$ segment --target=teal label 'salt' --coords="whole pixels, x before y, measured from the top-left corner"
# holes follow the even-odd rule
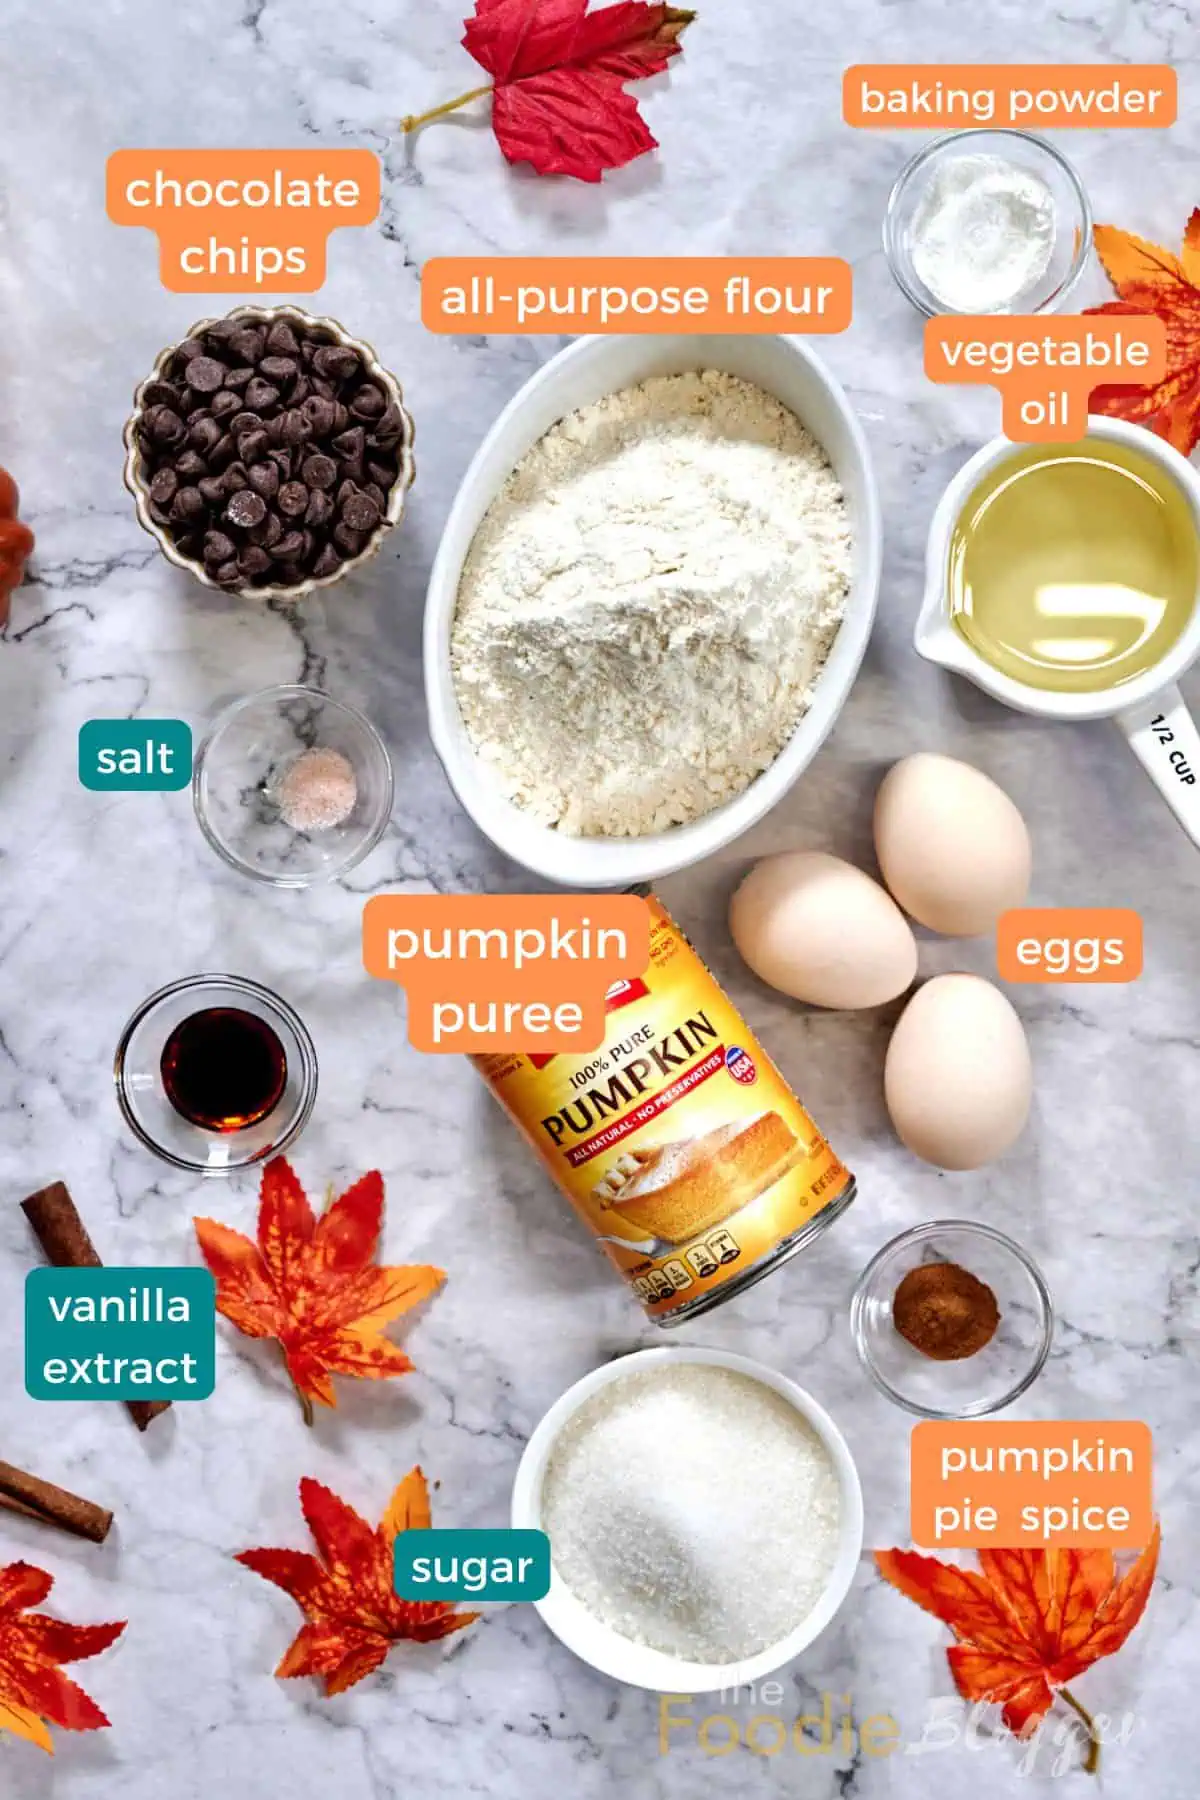
[[[47,1268],[32,1270],[25,1279],[25,1388],[32,1399],[44,1401],[88,1399],[166,1401],[206,1400],[215,1386],[215,1281],[206,1268]]]
[[[84,787],[94,791],[171,791],[186,788],[192,779],[193,745],[191,727],[182,720],[96,720],[87,721],[80,729],[78,751],[79,779]]]
[[[399,1532],[394,1542],[394,1585],[399,1598],[411,1601],[530,1601],[542,1599],[549,1590],[551,1574],[549,1538],[542,1530],[521,1528],[467,1529],[414,1528]]]

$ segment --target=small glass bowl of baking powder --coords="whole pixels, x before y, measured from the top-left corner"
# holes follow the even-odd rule
[[[380,840],[390,819],[393,801],[393,771],[387,750],[375,727],[357,710],[307,686],[282,685],[239,699],[220,713],[196,755],[192,796],[200,829],[212,849],[237,872],[275,887],[302,888],[338,879],[359,863]]]
[[[904,167],[889,196],[883,227],[883,246],[893,277],[910,302],[923,314],[1036,314],[1060,309],[1087,264],[1092,244],[1091,208],[1083,184],[1070,162],[1047,140],[1021,131],[999,128],[966,130],[945,135],[924,146]]]

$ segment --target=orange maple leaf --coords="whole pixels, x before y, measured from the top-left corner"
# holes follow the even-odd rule
[[[1186,456],[1200,443],[1200,207],[1189,216],[1180,258],[1159,246],[1111,226],[1097,225],[1092,233],[1097,253],[1120,299],[1085,311],[1092,314],[1126,315],[1152,313],[1162,318],[1166,327],[1167,361],[1164,379],[1149,386],[1110,384],[1092,390],[1090,409],[1142,424],[1167,440]]]
[[[396,1595],[393,1578],[393,1543],[398,1532],[411,1528],[428,1529],[431,1519],[427,1485],[418,1466],[398,1485],[379,1528],[373,1530],[353,1509],[323,1485],[307,1477],[300,1482],[301,1507],[320,1555],[285,1549],[250,1549],[234,1559],[290,1594],[307,1620],[275,1670],[277,1677],[321,1676],[329,1697],[348,1689],[383,1663],[392,1645],[400,1640],[435,1642],[475,1622],[478,1613],[458,1613],[449,1602],[409,1602]]]
[[[78,1685],[62,1674],[59,1665],[89,1658],[106,1649],[125,1629],[124,1622],[78,1627],[28,1609],[45,1601],[53,1586],[53,1577],[35,1566],[19,1562],[0,1568],[0,1728],[25,1738],[53,1755],[47,1721],[69,1731],[87,1731],[107,1727],[111,1722]]]
[[[1125,1575],[1119,1579],[1111,1550],[980,1550],[981,1573],[909,1551],[891,1550],[876,1553],[877,1567],[890,1584],[950,1627],[958,1641],[946,1653],[958,1692],[967,1700],[1001,1703],[1005,1725],[1019,1735],[1030,1736],[1060,1693],[1079,1715],[1089,1731],[1088,1771],[1095,1772],[1101,1748],[1090,1716],[1064,1685],[1097,1661],[1119,1649],[1141,1618],[1154,1580],[1161,1535],[1157,1523],[1150,1543]]]
[[[426,1266],[381,1266],[374,1261],[382,1222],[384,1187],[379,1171],[369,1172],[317,1218],[293,1170],[282,1156],[266,1164],[262,1179],[257,1244],[234,1230],[206,1218],[193,1220],[202,1253],[217,1282],[217,1309],[245,1335],[279,1340],[307,1422],[312,1423],[312,1400],[336,1407],[332,1373],[383,1380],[411,1370],[411,1360],[385,1335],[385,1325],[435,1291],[445,1278],[443,1270]]]

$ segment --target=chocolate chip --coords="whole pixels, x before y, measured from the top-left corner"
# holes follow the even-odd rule
[[[160,404],[143,414],[144,430],[155,443],[168,447],[181,443],[186,435],[186,428],[180,415],[170,407]]]
[[[360,387],[350,403],[350,411],[353,416],[374,421],[386,411],[386,398],[379,388],[373,384],[369,383]]]
[[[342,564],[342,560],[331,543],[326,543],[320,551],[313,565],[312,574],[319,579],[325,579],[337,573]]]
[[[226,496],[222,477],[214,476],[209,476],[201,479],[197,484],[198,489],[208,506],[215,508],[223,504]]]
[[[263,358],[259,366],[259,373],[274,384],[281,385],[296,376],[299,371],[299,363],[294,356],[269,356]]]
[[[281,397],[279,388],[257,376],[246,387],[244,399],[245,405],[250,409],[261,414],[275,407]]]
[[[214,417],[220,419],[226,419],[241,409],[243,403],[241,397],[235,392],[228,390],[224,390],[214,395],[211,402],[211,410]]]
[[[308,441],[312,434],[311,424],[300,409],[291,409],[284,415],[281,434],[282,441],[285,445],[297,446]]]
[[[225,508],[224,518],[238,529],[246,529],[260,524],[266,516],[266,504],[262,497],[251,489],[247,488],[234,494]]]
[[[156,473],[149,487],[150,498],[160,507],[169,507],[180,484],[176,471],[165,466]]]
[[[194,524],[204,518],[207,512],[206,501],[196,486],[185,486],[178,489],[171,507],[171,514],[173,521],[188,524]]]
[[[370,533],[379,525],[381,517],[380,510],[373,500],[364,493],[356,492],[347,498],[341,509],[341,521],[355,532]]]
[[[339,456],[348,460],[362,459],[366,445],[366,434],[363,425],[357,425],[336,435],[332,441],[332,448]]]
[[[176,549],[190,560],[197,560],[201,557],[203,538],[198,532],[190,530],[178,531],[175,537]]]
[[[265,333],[252,327],[241,327],[232,333],[228,339],[229,350],[242,362],[256,365],[262,357],[265,343]]]
[[[254,377],[254,371],[252,367],[246,366],[239,366],[228,370],[225,376],[224,387],[228,390],[239,391],[247,389]]]
[[[280,484],[280,473],[276,464],[269,459],[254,464],[248,468],[248,479],[250,486],[266,500],[270,501],[277,495]]]
[[[214,529],[208,532],[204,541],[204,557],[206,561],[215,564],[222,564],[236,556],[236,547],[232,540],[224,533]]]
[[[208,454],[224,435],[219,423],[211,417],[200,417],[190,427],[188,433],[188,443],[201,454]]]
[[[260,526],[251,528],[247,533],[247,537],[250,542],[270,548],[284,535],[284,526],[277,512],[269,511]]]
[[[174,360],[184,368],[195,359],[204,355],[204,344],[199,338],[190,338],[183,341],[174,351]]]
[[[335,400],[337,392],[336,384],[322,377],[315,376],[310,379],[311,390],[317,397],[333,401]]]
[[[314,453],[306,458],[302,465],[300,473],[309,488],[332,489],[337,479],[337,465],[332,458],[320,453]]]
[[[260,462],[267,456],[270,446],[270,441],[267,433],[263,428],[244,432],[237,438],[240,454],[244,462],[248,465]]]
[[[299,373],[290,383],[284,396],[286,404],[290,407],[301,406],[311,393],[311,384],[307,376]]]
[[[387,444],[398,440],[404,435],[404,418],[400,408],[395,402],[390,402],[376,422],[374,428],[375,437],[379,444]]]
[[[176,410],[180,408],[182,397],[181,390],[172,384],[165,381],[156,379],[145,383],[141,393],[141,405],[145,409],[164,405]]]
[[[172,516],[170,509],[159,505],[152,500],[148,504],[148,511],[152,519],[161,526],[166,527],[173,523]]]
[[[194,358],[187,365],[188,384],[195,390],[202,393],[214,393],[221,388],[225,380],[226,370],[223,364],[212,357],[202,355]]]
[[[266,336],[265,347],[273,356],[298,356],[301,351],[301,346],[290,324],[286,320],[278,319],[271,324]]]
[[[395,465],[373,460],[367,463],[367,472],[372,482],[377,484],[387,492],[394,484],[398,475],[398,471]]]
[[[206,328],[206,338],[210,346],[224,347],[235,333],[241,329],[240,321],[230,316],[213,322]]]
[[[302,410],[310,422],[314,436],[321,438],[330,434],[333,430],[335,417],[335,404],[330,400],[317,396],[311,396],[304,402]]]
[[[271,565],[271,558],[265,549],[256,545],[247,545],[241,552],[237,562],[243,577],[251,578],[264,574]]]
[[[232,560],[217,567],[215,571],[215,578],[221,586],[239,586],[242,578],[237,562]]]
[[[363,491],[374,503],[381,514],[386,510],[387,502],[387,495],[381,487],[373,482],[369,482]]]
[[[334,515],[335,509],[333,500],[328,492],[320,489],[314,489],[310,493],[307,507],[304,517],[304,522],[307,527],[318,530],[329,524]]]
[[[221,478],[226,494],[232,494],[239,491],[248,485],[246,468],[242,460],[237,460],[227,467]]]
[[[333,531],[332,540],[345,554],[349,559],[357,556],[365,546],[365,537],[345,522],[340,522]]]
[[[278,540],[272,550],[272,555],[277,561],[284,562],[297,561],[304,551],[304,534],[298,530],[292,530]]]
[[[231,433],[225,433],[209,453],[209,463],[211,468],[218,471],[225,469],[237,456],[237,444]]]
[[[302,362],[307,366],[312,364],[317,348],[316,343],[310,339],[305,339],[301,345],[300,353]]]
[[[360,367],[360,359],[356,352],[342,345],[333,344],[320,347],[314,356],[313,365],[318,374],[328,380],[343,381],[357,373]]]
[[[182,450],[174,464],[175,471],[180,478],[194,483],[208,473],[208,466],[203,456],[193,449]]]
[[[278,510],[288,517],[294,518],[302,516],[306,512],[308,501],[308,491],[304,484],[298,481],[288,481],[280,488],[277,499]]]
[[[291,450],[284,447],[275,447],[268,453],[270,459],[278,469],[283,479],[286,480],[291,476],[294,458]]]

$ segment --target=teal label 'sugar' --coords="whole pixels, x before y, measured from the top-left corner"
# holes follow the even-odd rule
[[[518,1528],[470,1529],[442,1529],[430,1527],[409,1529],[398,1533],[394,1542],[395,1588],[400,1598],[411,1601],[529,1601],[542,1599],[550,1589],[550,1540],[541,1530]]]
[[[78,750],[79,779],[84,787],[94,791],[174,791],[188,787],[192,777],[193,745],[190,725],[180,720],[97,720],[90,720],[80,727]]]
[[[78,1269],[43,1268],[28,1273],[25,1294],[25,1388],[32,1398],[45,1401],[90,1399],[187,1401],[208,1399],[215,1387],[215,1282],[207,1269],[106,1267]]]

